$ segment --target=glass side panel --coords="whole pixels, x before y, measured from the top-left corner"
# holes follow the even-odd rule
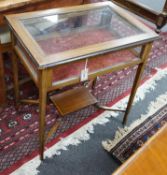
[[[101,8],[84,11],[67,13],[61,14],[55,14],[50,16],[46,16],[22,20],[22,22],[26,28],[42,49],[46,55],[56,54],[57,53],[82,47],[118,39],[135,35],[143,33],[139,29],[134,26],[114,12],[110,7],[106,6]]]
[[[63,81],[67,81],[73,79],[80,79],[81,71],[82,69],[83,71],[86,67],[88,69],[88,73],[89,75],[93,73],[98,72],[98,73],[105,69],[106,69],[119,65],[123,64],[126,62],[132,62],[140,59],[130,50],[121,50],[123,51],[118,51],[113,53],[109,53],[107,54],[101,55],[91,58],[90,58],[87,60],[83,60],[72,62],[65,64],[57,66],[53,69],[53,78],[52,76],[53,83],[57,83],[58,84]]]

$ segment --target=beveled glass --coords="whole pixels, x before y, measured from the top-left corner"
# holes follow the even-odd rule
[[[105,6],[100,8],[82,11],[73,12],[60,14],[54,14],[46,16],[37,17],[26,19],[21,20],[21,21],[25,27],[38,44],[43,51],[46,55],[50,55],[87,46],[104,42],[118,39],[136,35],[143,33],[143,32],[125,19],[120,16],[112,10],[109,6]]]

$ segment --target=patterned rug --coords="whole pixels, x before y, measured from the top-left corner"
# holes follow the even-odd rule
[[[16,109],[14,102],[13,92],[9,90],[8,97],[8,106],[4,108],[0,108],[0,170],[0,174],[8,174],[16,169],[23,164],[37,155],[38,155],[38,106],[34,105],[24,105],[22,104]],[[85,108],[81,110],[68,115],[66,117],[60,118],[55,108],[52,103],[48,102],[46,119],[47,121],[47,130],[53,125],[56,120],[61,120],[61,125],[58,130],[48,142],[46,149],[58,142],[63,138],[67,137],[71,133],[72,133],[82,126],[89,122],[103,112],[98,110],[92,106]],[[121,71],[103,76],[97,83],[93,94],[101,101],[102,105],[107,104],[113,104],[118,101],[126,95],[132,84],[136,67],[129,69],[125,69]],[[148,78],[148,77],[157,71],[153,67],[160,67],[167,64],[167,58],[166,60],[167,50],[167,33],[161,33],[162,39],[155,42],[151,53],[149,59],[145,72],[143,76],[143,80]],[[38,96],[37,90],[34,84],[32,82],[25,84],[21,88],[21,97],[26,96],[30,98],[34,98]],[[6,79],[8,84],[12,81],[12,77],[11,68],[9,63],[7,59],[5,65],[7,74]],[[23,74],[23,70],[21,70],[21,78],[25,76],[27,73]]]
[[[122,163],[124,162],[132,155],[152,136],[167,122],[167,105],[164,106],[151,116],[146,119],[146,120],[129,132],[127,133],[128,130],[131,130],[126,128],[123,132],[123,130],[120,132],[125,133],[121,135],[123,137],[114,147],[112,141],[109,141],[103,142],[103,145],[106,150],[117,160]],[[165,94],[166,96],[164,100],[164,104],[166,104],[165,102],[167,96],[167,94]]]

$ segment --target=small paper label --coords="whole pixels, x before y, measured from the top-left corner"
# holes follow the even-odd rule
[[[88,79],[88,69],[87,68],[81,71],[80,80],[81,82],[89,80]]]

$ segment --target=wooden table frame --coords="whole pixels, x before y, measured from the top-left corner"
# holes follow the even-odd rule
[[[70,61],[82,60],[88,58],[96,58],[97,55],[101,54],[105,54],[134,47],[141,46],[142,48],[141,52],[139,56],[140,58],[113,66],[108,67],[96,72],[89,74],[89,78],[90,80],[94,79],[98,76],[120,70],[124,68],[133,66],[138,65],[137,71],[133,85],[130,97],[125,113],[123,121],[124,125],[126,123],[128,114],[129,114],[136,91],[140,81],[141,76],[144,70],[145,65],[152,46],[152,42],[160,37],[157,34],[148,28],[133,17],[128,14],[121,8],[117,6],[110,2],[105,2],[101,3],[97,3],[95,4],[72,7],[57,9],[46,11],[37,12],[6,16],[7,21],[11,29],[12,35],[13,41],[12,39],[13,47],[18,57],[24,65],[27,70],[31,76],[39,90],[39,100],[21,100],[24,102],[29,102],[39,104],[39,123],[40,152],[40,157],[42,161],[44,157],[44,145],[46,140],[45,133],[45,122],[46,106],[47,96],[48,92],[70,85],[81,82],[79,78],[68,80],[70,81],[57,84],[53,84],[51,79],[52,75],[52,69],[57,66],[68,63],[69,59],[69,52],[70,54]],[[49,56],[43,60],[43,54],[40,49],[36,44],[28,32],[22,28],[23,26],[19,21],[19,19],[24,19],[31,18],[35,16],[39,16],[47,14],[60,13],[75,11],[82,11],[97,8],[108,5],[127,20],[140,28],[145,34],[140,34],[133,37],[130,37],[123,39],[111,41],[99,44],[95,44],[90,46],[73,50],[67,51]],[[16,95],[18,101],[19,99],[19,92],[17,75],[15,73],[15,82]],[[30,58],[37,67],[36,71],[28,61]],[[52,132],[57,127],[57,123]],[[17,66],[14,67],[16,68],[15,72],[17,72]]]
[[[4,58],[3,54],[10,51],[10,53],[11,57],[15,57],[15,52],[14,54],[13,48],[11,43],[7,43],[2,45],[0,43],[0,92],[1,90],[0,97],[0,105],[1,107],[5,106],[7,102],[6,93],[7,93],[6,91],[7,89],[5,81],[4,63],[2,62],[4,62]],[[12,60],[11,58],[12,68],[13,75],[16,74],[15,60],[13,58]],[[14,81],[15,84],[17,81]],[[15,86],[17,85],[13,85]],[[14,77],[15,79],[15,76]]]
[[[142,17],[143,17],[148,20],[155,24],[157,28],[156,29],[157,32],[159,32],[163,26],[167,23],[167,0],[166,1],[163,8],[161,13],[159,13],[147,6],[139,2],[136,1],[138,0],[111,0],[115,3],[129,10]]]

